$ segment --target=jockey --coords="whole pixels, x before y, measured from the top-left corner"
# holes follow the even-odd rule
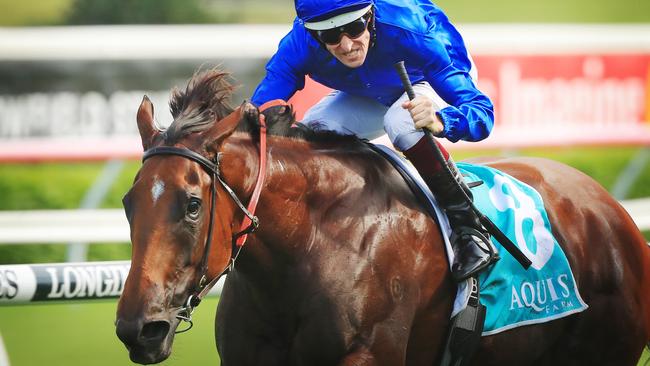
[[[395,147],[404,153],[421,175],[448,216],[453,233],[451,239],[455,261],[451,265],[453,277],[459,281],[472,276],[499,258],[489,248],[489,236],[470,207],[461,188],[471,197],[471,192],[463,181],[447,151],[434,138],[429,138],[419,129],[428,127],[435,136],[455,142],[459,140],[476,141],[486,138],[493,127],[493,106],[489,98],[475,87],[476,70],[459,33],[440,9],[428,0],[294,0],[297,14],[292,30],[280,41],[278,51],[266,65],[266,75],[253,94],[252,102],[258,106],[273,99],[287,100],[298,90],[303,89],[306,75],[318,82],[335,90],[306,112],[303,122],[321,128],[372,140],[386,133]],[[410,101],[393,66],[397,61],[404,61],[417,97]],[[434,144],[438,144],[459,185],[444,170],[435,157]]]

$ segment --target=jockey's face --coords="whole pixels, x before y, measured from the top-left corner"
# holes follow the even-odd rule
[[[339,43],[333,45],[325,44],[328,51],[344,65],[350,68],[355,68],[359,67],[364,63],[368,50],[370,42],[370,33],[367,28],[363,34],[358,37],[353,39],[344,33],[341,37]]]

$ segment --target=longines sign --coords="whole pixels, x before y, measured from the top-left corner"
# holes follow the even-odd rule
[[[130,267],[130,261],[119,261],[117,262],[101,262],[50,264],[24,265],[8,265],[0,266],[0,304],[22,303],[36,301],[85,300],[94,299],[115,298],[120,296]]]

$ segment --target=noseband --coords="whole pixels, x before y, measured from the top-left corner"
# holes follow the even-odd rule
[[[187,328],[175,333],[184,333],[193,327],[192,314],[203,298],[224,274],[231,270],[245,242],[248,235],[258,228],[259,220],[254,214],[258,202],[266,171],[266,127],[264,115],[260,114],[260,165],[256,184],[248,207],[244,206],[233,190],[222,178],[220,174],[220,165],[221,153],[217,153],[214,162],[189,149],[185,148],[166,146],[152,148],[145,151],[142,160],[143,162],[154,156],[171,155],[184,157],[197,163],[211,176],[211,193],[209,223],[206,241],[200,265],[200,278],[195,290],[187,299],[175,317],[190,324]],[[208,260],[211,246],[216,203],[216,185],[218,181],[245,216],[239,231],[232,238],[232,248],[230,262],[223,272],[207,283]]]

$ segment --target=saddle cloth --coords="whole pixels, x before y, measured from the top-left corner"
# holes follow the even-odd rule
[[[520,249],[533,263],[526,271],[493,237],[492,241],[502,258],[479,275],[480,301],[487,309],[483,335],[489,335],[525,325],[546,322],[580,312],[587,308],[579,293],[566,256],[552,234],[551,227],[540,194],[531,187],[502,172],[489,167],[464,163],[456,163],[467,183],[481,181],[485,183],[471,189],[476,207],[496,224]],[[412,165],[391,149],[382,145],[375,145],[401,172],[409,175],[435,212],[445,241],[449,263],[453,263],[453,252],[448,238],[451,232],[448,221],[423,180]],[[469,296],[468,281],[459,284],[452,314],[452,318],[466,306]]]

